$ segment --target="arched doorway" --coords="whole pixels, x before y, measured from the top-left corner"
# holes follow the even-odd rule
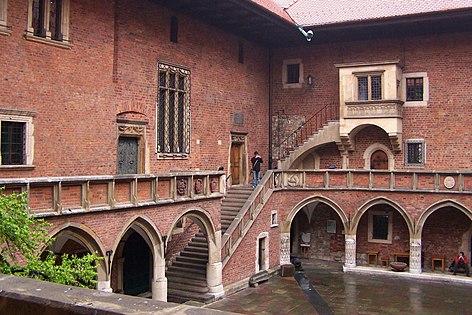
[[[378,203],[369,207],[362,215],[357,225],[356,236],[356,265],[381,266],[383,262],[388,266],[391,261],[401,261],[410,264],[409,258],[410,246],[410,228],[401,213],[390,204],[386,203]]]
[[[470,258],[471,254],[472,220],[462,211],[452,206],[445,206],[435,210],[429,215],[424,223],[422,231],[422,247],[424,255],[424,261],[429,263],[424,263],[424,270],[431,271],[433,262],[431,258],[444,258],[446,268],[451,264],[455,256],[461,251],[465,252],[466,256]],[[441,270],[440,266],[436,266],[435,270]]]
[[[144,296],[149,297],[151,296],[152,264],[152,257],[150,248],[142,236],[135,231],[132,231],[124,244],[122,257],[123,259],[123,290],[124,294],[138,296]]]
[[[222,269],[221,258],[221,250],[217,245],[217,238],[213,224],[205,212],[201,210],[190,210],[181,215],[174,223],[166,238],[165,262],[166,266],[166,274],[168,289],[167,301],[172,302],[183,303],[191,300],[204,303],[211,301],[224,294],[221,278]]]
[[[320,201],[314,201],[301,207],[292,220],[290,228],[290,252],[292,257],[294,256],[306,259],[315,259],[344,262],[345,257],[345,227],[342,219],[332,206],[327,203]]]

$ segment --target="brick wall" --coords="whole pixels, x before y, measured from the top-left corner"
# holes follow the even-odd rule
[[[273,96],[274,112],[283,110],[286,115],[304,115],[308,118],[325,105],[339,102],[339,76],[335,64],[359,62],[370,62],[386,60],[399,60],[404,65],[402,73],[427,72],[429,78],[430,100],[428,107],[405,107],[403,114],[403,139],[424,139],[426,143],[426,169],[446,170],[469,169],[472,153],[471,141],[472,134],[464,127],[472,123],[469,105],[471,101],[470,84],[472,69],[466,66],[472,61],[470,52],[472,45],[467,39],[471,33],[458,33],[417,37],[382,39],[371,41],[358,41],[308,46],[275,50],[273,59],[274,89]],[[310,73],[314,79],[314,85],[310,87],[304,84],[302,88],[282,89],[282,69],[283,59],[302,58],[305,80]],[[363,168],[362,150],[369,145],[378,142],[391,147],[386,141],[387,135],[367,132],[356,137],[357,143],[361,143],[350,156],[350,168]],[[403,153],[395,154],[395,169],[405,169]]]

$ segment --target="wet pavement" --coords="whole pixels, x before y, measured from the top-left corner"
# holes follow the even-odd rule
[[[294,277],[283,278],[274,274],[271,279],[255,288],[248,288],[207,306],[209,308],[244,314],[318,314],[325,315],[334,314],[338,315],[345,314],[380,314],[384,315],[397,314],[441,315],[445,314],[472,315],[472,283],[459,283],[401,277],[386,272],[382,274],[371,274],[350,272],[344,274],[341,264],[331,262],[302,260],[304,274],[299,273]],[[465,275],[456,275],[457,279],[466,280]]]

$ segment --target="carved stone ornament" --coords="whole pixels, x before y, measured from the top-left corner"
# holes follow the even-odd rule
[[[203,189],[204,185],[203,184],[203,180],[201,179],[196,179],[195,181],[194,188],[195,194],[201,194],[203,193]]]
[[[186,195],[187,191],[187,181],[184,179],[179,179],[177,182],[177,193],[179,196],[183,196]]]
[[[299,186],[300,184],[300,180],[298,174],[293,174],[288,177],[287,182],[288,186],[292,187]]]
[[[213,192],[217,192],[218,188],[218,179],[216,178],[212,178],[210,182],[210,190],[213,194]]]
[[[145,127],[141,126],[123,125],[119,125],[118,128],[118,130],[120,134],[135,135],[144,135]]]
[[[445,188],[450,189],[454,188],[455,184],[455,180],[452,176],[448,176],[444,178],[444,184]]]
[[[245,141],[246,136],[244,135],[238,135],[232,134],[231,137],[231,141],[237,143],[244,143]]]

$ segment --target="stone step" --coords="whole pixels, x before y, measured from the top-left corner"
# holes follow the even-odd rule
[[[181,261],[175,260],[170,268],[178,267],[191,269],[196,270],[193,272],[201,272],[206,273],[206,262],[201,263],[197,262],[193,262]]]
[[[209,293],[201,294],[203,293],[196,293],[179,290],[173,289],[168,289],[168,294],[167,298],[168,302],[180,303],[184,303],[193,300],[191,301],[196,301],[204,303],[209,303],[215,300],[215,296]]]
[[[185,256],[179,255],[181,256],[176,256],[176,261],[187,262],[192,262],[196,264],[201,264],[206,266],[206,265],[208,261],[207,257],[197,257]]]
[[[186,270],[175,269],[169,269],[172,267],[168,267],[170,268],[166,271],[166,276],[168,279],[168,283],[170,282],[169,279],[184,279],[195,280],[206,281],[206,274],[190,273]]]
[[[208,260],[208,252],[196,252],[186,251],[182,251],[179,257],[188,257],[192,258],[203,259]]]
[[[189,244],[185,249],[184,251],[187,252],[193,252],[204,253],[208,254],[208,248],[206,248],[198,246],[194,246]]]
[[[209,292],[209,289],[205,281],[195,281],[194,279],[194,284],[191,284],[187,282],[181,281],[176,281],[176,279],[172,279],[172,281],[168,282],[168,289],[173,289],[180,290],[188,292],[201,293],[205,293]]]
[[[187,267],[175,266],[173,265],[169,267],[168,271],[180,272],[184,274],[189,274],[189,275],[193,274],[197,274],[201,275],[206,276],[206,268],[204,269],[193,268],[193,266],[191,267]]]

